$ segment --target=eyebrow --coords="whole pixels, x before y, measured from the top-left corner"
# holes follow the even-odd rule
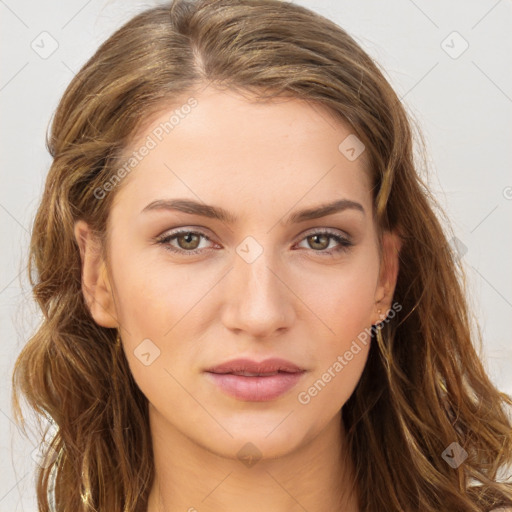
[[[148,204],[141,212],[142,213],[158,210],[171,210],[203,216],[221,221],[232,225],[238,221],[238,217],[226,210],[220,207],[197,202],[189,199],[159,199]],[[363,206],[359,203],[348,199],[339,199],[339,200],[294,212],[286,218],[285,225],[304,222],[351,209],[365,213]]]

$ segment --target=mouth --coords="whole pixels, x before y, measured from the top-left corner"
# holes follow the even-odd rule
[[[233,360],[211,368],[205,371],[209,379],[224,393],[238,400],[253,402],[262,402],[274,400],[283,395],[294,387],[307,371],[286,360],[274,358],[259,362],[243,359]]]
[[[297,373],[295,372],[280,371],[270,372],[258,372],[238,371],[235,371],[231,372],[213,372],[211,373],[216,373],[221,375],[224,374],[228,374],[249,377],[258,377],[271,376],[276,375],[280,373]]]
[[[290,361],[278,358],[272,358],[259,362],[248,359],[237,359],[226,362],[206,370],[208,372],[219,374],[234,374],[248,376],[258,376],[278,374],[279,372],[292,373],[297,373],[305,370]]]

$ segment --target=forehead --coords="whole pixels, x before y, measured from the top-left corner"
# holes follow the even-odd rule
[[[303,200],[303,206],[307,206],[308,201],[318,203],[317,199],[339,198],[347,194],[361,202],[369,199],[369,182],[364,150],[359,158],[349,159],[343,151],[345,144],[354,134],[349,124],[337,119],[324,106],[295,98],[278,97],[266,102],[230,91],[222,91],[211,87],[198,93],[182,96],[171,104],[166,104],[146,122],[126,149],[123,159],[134,164],[122,182],[118,195],[138,206],[162,197],[189,197],[207,202],[214,197],[217,204],[223,201],[250,199],[252,205],[261,208],[291,205]]]

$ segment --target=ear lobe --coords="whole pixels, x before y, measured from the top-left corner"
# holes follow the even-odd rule
[[[75,238],[79,247],[82,266],[81,278],[82,288],[85,300],[92,317],[98,325],[111,328],[118,327],[117,316],[113,299],[112,291],[109,279],[106,265],[101,256],[101,248],[88,225],[85,221],[80,220],[75,223],[74,230]]]
[[[381,315],[386,316],[386,312],[391,308],[399,270],[399,254],[402,243],[402,240],[397,232],[385,231],[382,236],[382,253],[379,277],[379,281],[375,297],[375,311],[381,310]],[[378,319],[375,323],[379,323],[383,319],[377,315]]]

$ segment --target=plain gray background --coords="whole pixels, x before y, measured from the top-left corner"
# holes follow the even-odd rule
[[[450,218],[458,240],[456,244],[466,270],[470,291],[470,302],[481,325],[485,343],[483,359],[492,379],[504,391],[512,395],[512,347],[509,327],[512,316],[512,150],[512,77],[510,69],[512,4],[502,0],[464,0],[450,1],[390,0],[385,2],[374,0],[295,0],[299,4],[311,8],[333,20],[348,31],[385,70],[387,76],[409,111],[419,123],[425,136],[430,157],[431,173],[426,179]],[[1,73],[0,77],[1,155],[0,224],[3,244],[0,255],[1,373],[4,379],[0,395],[0,512],[36,511],[33,452],[36,440],[28,441],[20,436],[12,420],[10,379],[15,358],[41,317],[33,302],[25,274],[26,254],[30,230],[51,159],[45,148],[45,133],[59,99],[70,80],[101,43],[119,26],[141,10],[162,2],[87,0],[56,1],[0,0]]]

